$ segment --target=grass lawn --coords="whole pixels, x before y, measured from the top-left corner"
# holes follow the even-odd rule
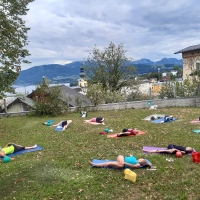
[[[67,116],[61,116],[54,118],[41,118],[25,116],[0,118],[0,142],[1,148],[9,142],[28,146],[36,144],[43,146],[43,150],[23,154],[16,156],[14,161],[7,163],[0,163],[0,190],[0,199],[35,200],[53,200],[57,199],[70,200],[86,199],[93,200],[99,199],[120,200],[142,200],[146,199],[165,200],[196,200],[200,199],[200,164],[193,164],[191,156],[186,155],[181,158],[177,158],[172,155],[168,155],[142,154],[142,146],[154,146],[165,147],[170,143],[185,146],[191,146],[200,152],[200,134],[191,133],[192,129],[200,129],[200,124],[190,124],[190,121],[200,116],[200,108],[188,107],[169,107],[155,110],[143,109],[133,109],[110,111],[89,112],[87,119],[94,117],[101,116],[105,118],[106,126],[100,125],[83,124],[84,118],[80,118],[80,113],[74,113]],[[134,154],[137,158],[144,157],[151,161],[153,165],[157,167],[157,170],[135,169],[137,176],[137,182],[132,182],[124,179],[124,175],[123,170],[117,170],[101,168],[91,168],[87,163],[93,159],[115,159],[119,154],[124,155]],[[121,131],[124,127],[133,128],[137,128],[146,132],[146,134],[133,137],[113,138],[108,138],[104,135],[98,134],[107,127],[113,129],[115,133]],[[155,124],[141,119],[153,113],[168,114],[178,118],[176,121],[164,124]],[[54,128],[43,125],[41,124],[49,119],[53,119],[55,124],[62,120],[69,119],[74,120],[64,132],[54,132]],[[174,158],[174,162],[167,162],[165,158]]]

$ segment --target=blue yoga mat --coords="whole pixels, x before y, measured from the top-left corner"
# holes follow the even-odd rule
[[[191,131],[195,133],[200,133],[200,129],[196,129],[194,130]]]
[[[113,162],[116,160],[104,160],[94,159],[93,158],[92,163],[97,164],[109,162]],[[151,166],[151,162],[149,160],[145,159],[150,166]],[[103,167],[91,166],[97,168],[101,168]],[[116,169],[118,168],[106,167],[112,169]],[[144,166],[140,166],[140,168],[146,167]],[[127,168],[131,168],[129,167],[124,167]]]
[[[178,119],[176,118],[171,119],[168,121],[164,122],[164,118],[160,118],[160,119],[153,120],[150,122],[155,123],[165,123],[172,122]]]
[[[16,156],[20,154],[32,152],[44,149],[42,147],[38,145],[37,147],[33,149],[23,150],[19,151],[15,153],[7,154],[7,156],[12,157]],[[0,157],[1,160],[3,158],[1,157]]]

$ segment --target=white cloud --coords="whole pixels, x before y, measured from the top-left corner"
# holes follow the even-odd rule
[[[28,46],[31,56],[27,57],[33,64],[23,66],[22,70],[33,66],[55,63],[61,64],[70,61],[77,61],[87,57],[89,51],[91,52],[95,44],[101,49],[108,46],[111,41],[117,44],[122,43],[127,51],[127,56],[131,56],[135,60],[143,58],[147,58],[153,61],[161,59],[165,57],[170,58],[181,58],[181,54],[173,54],[177,51],[191,45],[200,44],[199,36],[200,28],[200,5],[198,0],[167,0],[161,0],[157,1],[153,0],[142,0],[138,2],[130,0],[109,0],[105,1],[99,0],[83,0],[85,1],[77,0],[73,1],[61,0],[43,0],[41,1],[35,1],[29,4],[30,9],[25,17],[27,27],[31,28],[28,34],[28,38],[30,42]]]

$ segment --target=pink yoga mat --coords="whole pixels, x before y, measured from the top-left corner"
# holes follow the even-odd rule
[[[199,119],[195,119],[193,120],[189,123],[196,124],[200,123],[200,120]]]

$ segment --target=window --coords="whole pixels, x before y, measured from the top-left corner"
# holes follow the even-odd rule
[[[196,70],[200,70],[200,62],[197,62],[196,65]]]

